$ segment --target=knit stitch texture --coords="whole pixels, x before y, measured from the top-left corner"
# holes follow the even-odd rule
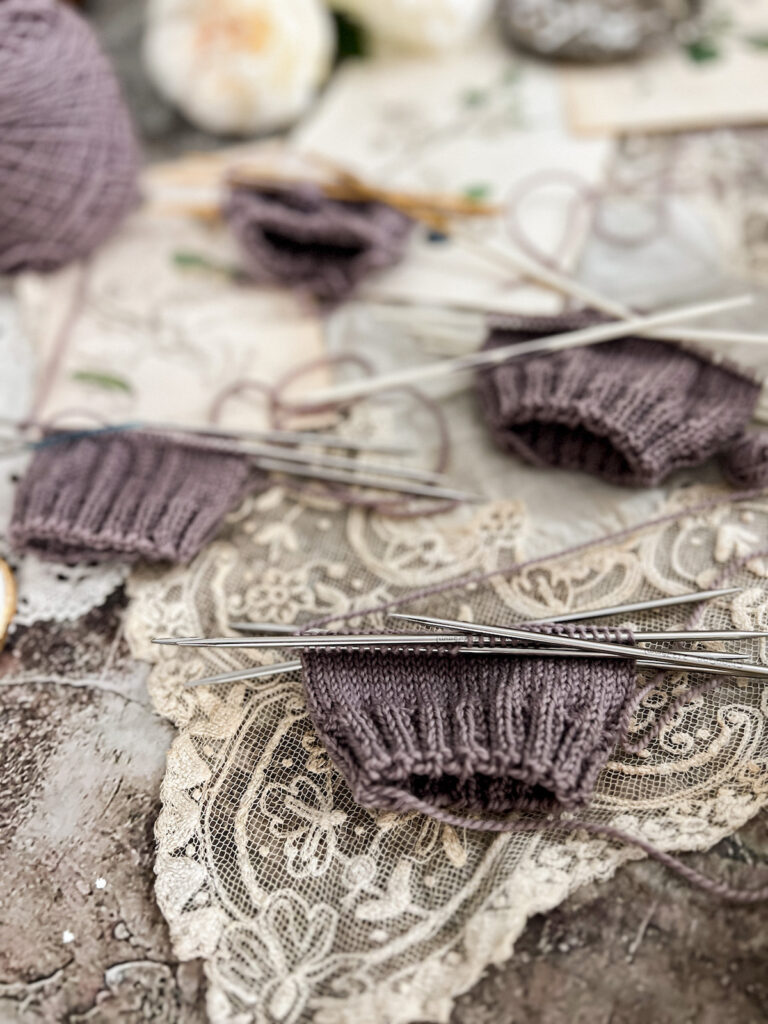
[[[369,273],[394,265],[403,258],[413,223],[407,216],[389,205],[376,201],[344,201],[328,198],[313,184],[288,187],[234,186],[225,205],[225,216],[242,249],[248,270],[257,280],[278,283],[304,291],[323,301],[336,302],[344,300]]]
[[[110,235],[130,209],[138,203],[139,148],[115,75],[89,24],[69,4],[50,0],[0,0],[0,273],[27,270],[50,270],[89,254]]]
[[[584,471],[619,484],[643,486],[656,485],[677,469],[697,465],[732,445],[743,433],[761,392],[759,384],[727,363],[715,364],[700,354],[656,339],[632,337],[587,347],[511,360],[478,376],[478,388],[486,419],[496,443],[531,463]],[[590,314],[578,313],[555,317],[505,318],[494,323],[484,348],[490,348],[584,327],[598,319]]]
[[[346,779],[356,800],[367,808],[408,810],[413,798],[434,807],[479,814],[503,814],[516,809],[548,810],[579,805],[590,799],[598,773],[625,730],[637,673],[633,660],[569,659],[489,654],[457,654],[452,649],[426,647],[417,652],[413,648],[304,650],[302,657],[308,705],[319,736]],[[626,632],[593,629],[591,636],[612,641],[626,640]]]
[[[18,488],[10,528],[11,543],[18,550],[69,563],[115,559],[184,562],[193,557],[216,530],[226,513],[240,501],[249,485],[250,473],[247,461],[240,456],[199,449],[153,435],[135,433],[106,434],[50,444],[38,450]]]

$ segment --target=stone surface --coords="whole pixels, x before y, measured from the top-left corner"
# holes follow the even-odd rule
[[[145,668],[132,662],[120,634],[123,601],[118,597],[74,624],[36,626],[17,630],[0,658],[0,890],[0,1023],[7,1024],[134,1021],[145,1020],[197,1024],[204,1020],[200,964],[178,965],[172,956],[166,926],[153,897],[153,826],[159,807],[158,793],[173,728],[149,708],[144,682]]]

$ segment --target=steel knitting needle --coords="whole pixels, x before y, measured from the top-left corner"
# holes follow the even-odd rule
[[[265,666],[255,666],[250,668],[189,681],[183,685],[187,688],[265,678],[276,675],[296,672],[302,669],[301,661],[296,660]],[[595,655],[588,652],[579,652],[562,649],[552,648],[545,651],[529,647],[525,648],[479,649],[483,654],[499,653],[526,656],[551,656],[581,659],[594,659]],[[636,663],[639,668],[669,668],[651,659],[638,658]],[[474,647],[459,648],[460,653],[478,653],[478,648]],[[714,664],[709,671],[717,673],[721,672],[732,674],[731,670],[722,670]],[[610,655],[604,657],[613,658],[617,656]],[[747,655],[739,655],[740,658]]]
[[[525,620],[525,624],[543,624],[578,621],[605,616],[624,614],[645,610],[650,610],[707,600],[742,592],[739,586],[686,593],[682,595],[615,606],[604,607],[587,611],[566,613],[562,615],[539,620]],[[265,622],[243,622],[229,622],[229,627],[246,632],[269,633],[275,634],[282,633],[288,634],[303,631],[300,625],[287,625]]]
[[[642,657],[651,657],[656,661],[679,667],[706,667],[707,659],[690,652],[673,653],[666,651],[650,650],[635,646],[581,639],[559,635],[541,633],[534,629],[479,626],[452,620],[429,620],[431,625],[439,624],[447,628],[463,629],[465,633],[474,634],[489,637],[505,637],[537,643],[547,646],[561,646],[583,650],[589,650],[601,653],[613,653],[631,658]],[[758,678],[768,678],[768,667],[751,664],[747,665],[733,663],[734,672]],[[391,616],[420,621],[425,617]],[[718,662],[722,665],[727,662]]]
[[[599,293],[581,282],[561,274],[518,249],[502,248],[492,241],[480,241],[468,233],[454,228],[447,235],[459,244],[498,267],[512,271],[569,297],[585,303],[589,307],[621,319],[632,318],[635,314],[631,308]],[[768,343],[768,337],[760,334],[698,328],[688,328],[683,331],[649,330],[641,332],[665,340],[681,342],[694,341],[714,343]]]
[[[460,645],[469,643],[466,634],[448,635],[422,633],[413,635],[376,634],[368,635],[331,635],[252,638],[154,638],[153,642],[178,646],[265,649],[271,648],[340,649],[402,647],[417,652],[434,645]],[[641,658],[679,668],[707,669],[714,664],[730,668],[737,674],[763,678],[768,677],[768,667],[710,660],[688,653],[674,654],[620,644],[604,643],[518,630],[516,638],[534,642],[541,639],[545,648],[560,645],[586,651],[619,656],[631,660]],[[482,646],[481,639],[476,646],[479,650]],[[499,635],[509,636],[508,631]],[[489,629],[485,635],[493,635]]]
[[[402,455],[411,453],[413,449],[403,445],[387,444],[361,439],[344,438],[337,435],[312,431],[268,430],[261,431],[229,429],[211,426],[198,427],[165,423],[146,422],[134,425],[139,429],[170,431],[178,431],[215,437],[229,437],[275,444],[310,445],[327,448],[346,450],[367,451],[382,454]]]
[[[213,426],[196,426],[166,422],[148,421],[130,421],[90,428],[57,429],[54,434],[49,435],[48,440],[60,439],[65,441],[73,437],[95,435],[106,432],[129,431],[154,431],[166,433],[182,433],[215,438],[251,440],[280,445],[303,445],[354,451],[368,451],[380,454],[402,455],[412,453],[413,449],[402,445],[342,437],[338,435],[311,431],[269,430],[261,431],[229,429]],[[25,424],[9,417],[0,417],[0,424],[12,429],[16,435],[23,430],[28,430],[36,424]],[[39,445],[40,441],[29,441],[28,446]]]
[[[333,469],[368,472],[370,474],[434,484],[446,483],[446,477],[436,472],[411,467],[395,466],[359,461],[353,458],[315,453],[309,453],[273,445],[246,443],[199,435],[198,446],[218,451],[228,451],[250,456],[257,460],[264,458],[273,458],[286,463]],[[183,437],[183,432],[165,431],[165,436],[172,438]]]
[[[523,654],[543,656],[549,656],[553,651],[561,656],[570,655],[584,657],[602,657],[610,659],[620,659],[621,655],[611,654],[599,655],[593,652],[582,651],[578,652],[566,649],[533,646],[524,648],[496,647],[473,647],[459,648],[460,653],[503,654]],[[749,655],[740,653],[733,655],[729,652],[696,651],[680,651],[679,654],[689,654],[715,664],[719,662],[744,661],[748,659]],[[636,656],[638,665],[653,665],[659,667],[670,667],[665,664],[655,661],[653,656],[656,652],[652,649],[643,650],[643,654],[648,657]]]
[[[746,630],[718,631],[698,630],[700,631],[670,631],[632,632],[636,642],[675,641],[722,641],[742,639],[758,639],[768,636],[768,631],[750,631]],[[466,623],[456,620],[447,620],[425,616],[390,613],[389,617],[410,622],[417,622],[435,627],[464,629],[468,632],[490,635],[507,635],[503,633],[491,633],[490,629],[483,624]],[[535,625],[532,623],[525,623],[521,625]]]
[[[266,471],[275,472],[298,477],[322,480],[421,497],[466,502],[478,502],[486,500],[481,496],[449,488],[416,483],[400,483],[396,481],[384,480],[372,476],[339,470],[330,470],[315,466],[302,466],[281,460],[256,458],[255,464]]]
[[[560,615],[538,620],[528,620],[528,624],[542,624],[579,621],[599,617],[633,613],[638,611],[649,610],[688,604],[708,600],[741,592],[742,588],[738,587],[731,587],[687,593],[665,598],[631,603],[623,605],[606,607],[580,612],[571,612]]]
[[[152,638],[154,643],[179,646],[226,647],[258,649],[267,648],[336,648],[348,647],[429,646],[437,644],[467,644],[467,637],[465,633],[461,633],[450,635],[423,633],[404,635],[390,633],[365,635],[359,634],[326,635],[328,634],[253,638],[231,637],[212,638],[196,637],[164,637]]]
[[[753,302],[750,295],[683,307],[651,315],[593,326],[569,332],[563,332],[530,341],[483,350],[455,358],[338,385],[330,388],[304,392],[301,398],[301,406],[321,406],[360,397],[406,384],[495,365],[511,359],[538,353],[552,352],[599,343],[643,332],[657,326],[742,307]]]
[[[633,632],[635,640],[639,642],[668,641],[720,641],[758,639],[768,637],[768,630],[736,630],[728,631],[706,630],[638,632]]]
[[[263,666],[257,666],[251,668],[189,681],[184,684],[186,688],[255,679],[266,678],[272,676],[301,670],[303,664],[298,660]]]

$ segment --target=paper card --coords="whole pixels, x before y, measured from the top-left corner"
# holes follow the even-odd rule
[[[553,181],[556,185],[531,194],[518,211],[526,234],[543,254],[556,256],[565,268],[574,266],[588,223],[575,198],[579,191],[600,183],[610,150],[607,141],[574,139],[565,134],[556,71],[519,57],[490,40],[465,53],[433,58],[388,58],[351,62],[341,69],[312,117],[297,130],[293,142],[303,154],[315,154],[382,186],[429,194],[448,193],[503,204],[510,194],[535,182]],[[366,284],[365,295],[380,298],[401,298],[437,303],[450,299],[487,308],[551,313],[561,307],[561,297],[537,287],[521,286],[514,272],[492,264],[452,242],[430,240],[429,231],[418,231],[409,260]],[[509,234],[503,216],[482,223],[483,236],[509,246]]]
[[[222,225],[207,226],[189,218],[156,216],[145,208],[129,219],[119,233],[85,266],[72,266],[53,275],[24,275],[17,284],[22,311],[39,357],[35,415],[46,420],[68,411],[85,411],[108,422],[159,421],[195,425],[205,424],[216,396],[246,379],[272,385],[297,367],[324,355],[321,321],[287,291],[234,284],[230,276],[210,267],[234,267],[238,260],[234,243]],[[257,390],[226,404],[222,422],[237,429],[261,429],[267,424],[264,396]],[[306,378],[306,387],[328,384],[328,374],[316,372]],[[197,265],[200,256],[211,265]]]
[[[731,0],[730,4],[713,6],[706,23],[678,45],[638,61],[602,67],[575,67],[561,71],[570,127],[577,133],[640,133],[712,128],[730,125],[764,124],[768,122],[766,91],[768,87],[768,4],[763,0]]]

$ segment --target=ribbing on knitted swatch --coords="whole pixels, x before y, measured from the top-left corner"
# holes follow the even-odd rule
[[[631,337],[593,346],[514,360],[478,374],[478,389],[484,415],[496,443],[531,463],[584,471],[621,485],[649,486],[659,483],[675,470],[696,465],[727,449],[742,436],[759,398],[760,384],[728,363],[716,364],[701,354],[656,339]],[[489,348],[583,327],[599,318],[583,312],[556,317],[512,317],[495,320],[484,348]]]
[[[17,490],[10,529],[10,540],[17,550],[68,563],[114,559],[184,562],[192,558],[215,532],[224,517],[257,482],[244,457],[202,449],[160,436],[140,433],[106,433],[53,444],[39,448]]]
[[[248,272],[258,281],[282,284],[308,293],[321,301],[337,302],[346,298],[367,275],[396,264],[403,258],[413,224],[410,218],[388,204],[375,200],[351,201],[328,198],[314,185],[270,186],[234,185],[224,207],[224,215],[241,247]]]
[[[743,890],[704,875],[646,840],[607,823],[558,813],[589,801],[597,778],[612,750],[626,736],[632,712],[646,690],[637,690],[635,661],[598,658],[581,660],[461,653],[449,648],[429,647],[416,652],[412,646],[400,649],[306,649],[301,653],[308,708],[318,735],[360,804],[371,809],[423,813],[451,826],[498,833],[561,829],[566,832],[587,832],[612,842],[633,845],[711,895],[749,905],[768,899],[768,885]],[[632,643],[630,631],[562,625],[542,626],[549,633]],[[482,638],[482,645],[497,645],[506,641]],[[510,817],[514,810],[534,813]]]
[[[412,648],[304,650],[302,658],[308,707],[319,736],[346,779],[357,802],[372,809],[409,810],[417,803],[464,813],[502,815],[521,808],[544,811],[580,805],[590,799],[598,773],[626,729],[636,681],[636,666],[632,660],[538,658],[483,654],[457,654],[449,648],[427,648],[417,653]],[[627,643],[627,631],[593,629],[591,637]],[[574,629],[557,627],[563,634],[576,635]]]

